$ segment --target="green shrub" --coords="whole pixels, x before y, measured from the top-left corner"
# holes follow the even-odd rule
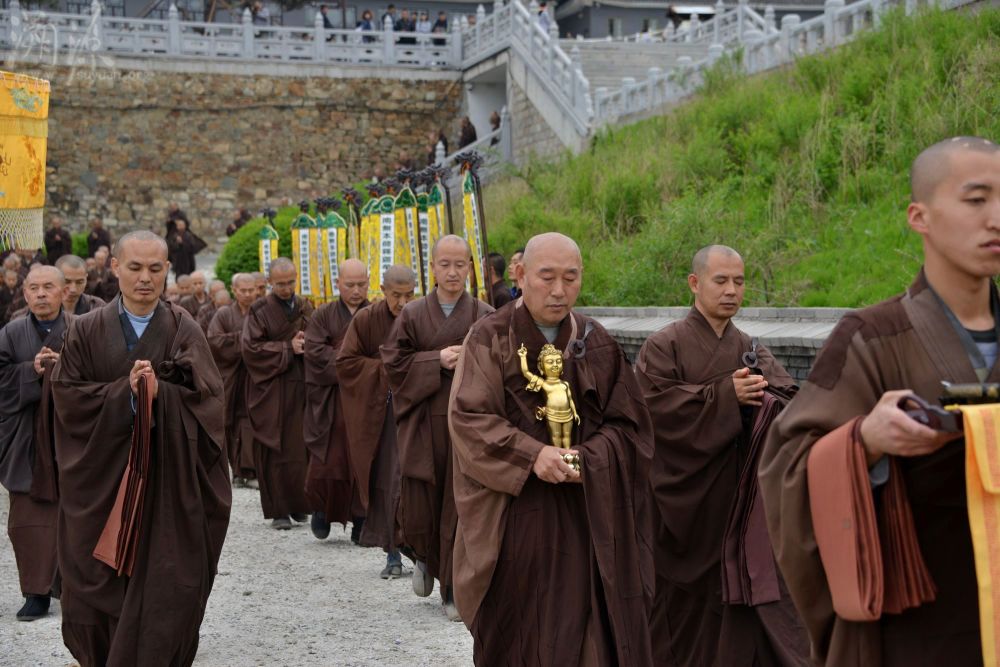
[[[72,234],[72,250],[73,254],[85,259],[88,257],[88,244],[87,240],[89,235],[86,231],[85,232]]]
[[[883,26],[832,52],[803,58],[785,69],[749,78],[738,72],[739,58],[726,58],[714,67],[697,97],[664,116],[601,132],[584,154],[527,167],[524,178],[486,186],[490,248],[508,256],[534,234],[558,229],[578,240],[586,263],[580,305],[677,305],[691,301],[685,280],[693,252],[708,243],[723,243],[739,249],[748,261],[747,305],[861,306],[903,291],[920,265],[920,240],[905,226],[909,164],[922,148],[951,135],[971,134],[1000,139],[1000,10],[986,7],[979,13],[928,11],[909,18],[896,11],[885,17]]]

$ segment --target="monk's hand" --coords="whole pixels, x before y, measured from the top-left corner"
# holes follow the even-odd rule
[[[291,342],[294,355],[300,355],[304,353],[305,336],[305,332],[299,331],[293,338]]]
[[[129,378],[129,382],[132,393],[138,396],[138,382],[140,377],[144,375],[148,377],[148,388],[152,397],[156,398],[158,394],[158,381],[150,361],[137,360],[130,372]]]
[[[914,393],[910,390],[905,389],[885,392],[874,408],[861,422],[860,433],[866,452],[869,466],[873,465],[886,454],[901,456],[920,456],[932,453],[948,442],[961,437],[962,433],[945,433],[937,431],[913,419],[897,405],[904,398]]]
[[[452,345],[441,350],[440,355],[440,364],[442,368],[453,370],[456,366],[462,349],[462,345]]]
[[[545,446],[539,452],[532,469],[534,473],[539,479],[551,483],[561,483],[571,481],[576,481],[581,477],[579,473],[563,460],[562,455],[568,451],[560,449],[553,446]]]
[[[33,367],[37,375],[41,375],[44,373],[47,361],[50,360],[54,362],[58,361],[59,354],[46,347],[42,347],[42,349],[38,352],[34,358]]]
[[[751,375],[749,368],[745,367],[735,371],[732,376],[737,400],[740,405],[755,406],[761,406],[764,390],[769,385],[761,375]]]

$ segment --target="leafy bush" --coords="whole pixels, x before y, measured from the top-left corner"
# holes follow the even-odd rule
[[[741,250],[748,263],[747,305],[861,306],[903,291],[921,264],[920,240],[905,224],[909,164],[922,148],[951,135],[971,134],[1000,139],[1000,10],[986,7],[979,13],[928,11],[912,18],[891,12],[879,28],[830,53],[803,58],[789,68],[750,78],[739,72],[739,58],[723,59],[708,75],[699,96],[664,116],[600,133],[587,153],[527,167],[525,178],[488,185],[485,192],[491,248],[508,256],[534,234],[557,229],[577,239],[583,251],[585,268],[581,305],[677,305],[691,301],[685,279],[695,250],[710,243],[723,243]]]
[[[88,257],[88,244],[87,240],[89,235],[87,232],[73,234],[71,235],[72,241],[72,250],[73,254],[85,259]]]

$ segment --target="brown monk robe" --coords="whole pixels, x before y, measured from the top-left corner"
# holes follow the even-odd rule
[[[228,291],[223,286],[221,289],[213,291],[209,303],[207,303],[200,308],[196,317],[196,321],[207,334],[208,328],[217,311],[222,307],[232,304],[232,299]]]
[[[231,497],[224,446],[222,383],[203,333],[185,313],[160,301],[168,269],[166,243],[152,232],[140,231],[124,235],[117,243],[111,268],[120,278],[121,296],[100,309],[72,321],[51,380],[55,411],[54,431],[59,491],[58,560],[62,583],[63,639],[82,667],[141,665],[191,665],[197,652],[198,635],[228,525]],[[152,452],[140,518],[138,549],[132,576],[121,576],[93,555],[117,496],[130,453],[137,382],[145,374],[153,402]]]
[[[597,322],[571,311],[580,289],[582,262],[575,242],[559,234],[543,234],[530,240],[516,274],[524,298],[476,322],[465,341],[452,386],[450,412],[458,522],[453,566],[456,604],[474,639],[474,658],[477,665],[651,665],[649,614],[654,582],[648,472],[653,448],[649,417],[633,373],[619,345]],[[524,344],[530,372],[535,373],[543,345],[551,341],[559,356],[546,358],[546,368],[562,370],[562,380],[569,386],[580,422],[572,422],[572,450],[579,454],[581,474],[574,471],[550,443],[550,429],[535,414],[547,404],[545,392],[530,392],[520,364],[519,349]]]
[[[214,359],[219,369],[225,389],[225,424],[227,452],[234,481],[239,484],[255,477],[253,458],[253,432],[246,406],[246,391],[247,372],[243,361],[241,341],[246,317],[256,297],[255,283],[248,273],[237,273],[231,279],[236,302],[219,308],[209,325],[207,337]]]
[[[909,226],[923,237],[924,267],[906,293],[844,317],[824,346],[805,386],[774,424],[761,459],[760,482],[775,553],[790,592],[808,627],[814,660],[821,665],[868,666],[945,665],[952,667],[981,665],[977,583],[966,503],[964,445],[913,421],[896,404],[911,392],[937,405],[942,382],[1000,382],[995,356],[998,308],[992,280],[1000,271],[1000,149],[983,139],[963,138],[935,145],[920,154],[911,169],[912,201],[908,209]],[[861,416],[860,437],[867,454],[869,473],[860,488],[871,489],[879,509],[889,462],[901,477],[910,506],[919,549],[936,589],[933,601],[868,622],[851,622],[836,616],[816,541],[810,505],[824,503],[823,497],[812,497],[806,482],[809,456],[817,441]],[[907,577],[913,566],[902,572],[887,560],[884,577]]]
[[[54,497],[40,497],[35,481],[40,448],[51,447],[50,442],[39,442],[42,437],[39,420],[41,403],[51,399],[43,394],[43,378],[58,358],[67,324],[72,317],[60,309],[64,286],[62,274],[53,267],[38,266],[31,270],[25,280],[23,288],[30,312],[26,317],[13,321],[0,330],[0,482],[10,493],[8,533],[14,552],[22,594],[26,599],[25,606],[16,614],[19,620],[31,621],[47,614],[56,571],[56,527],[58,506]]]
[[[363,546],[380,546],[387,554],[387,563],[380,576],[385,579],[397,578],[403,573],[398,547],[401,541],[397,519],[400,489],[400,480],[396,440],[396,430],[386,374],[381,361],[380,347],[387,339],[395,319],[413,297],[416,278],[409,266],[393,265],[385,273],[381,287],[385,299],[358,312],[350,323],[336,361],[349,448],[349,459],[362,506],[367,514],[359,540]]]
[[[253,433],[254,467],[259,485],[263,513],[276,529],[290,529],[292,519],[303,522],[309,510],[304,491],[307,465],[307,454],[303,437],[305,397],[303,354],[306,323],[314,310],[312,304],[295,293],[295,265],[288,258],[277,258],[270,266],[269,281],[273,290],[270,295],[253,303],[247,316],[242,337],[243,360],[247,370],[246,402]]]
[[[473,323],[494,309],[466,294],[465,286],[471,264],[471,251],[466,241],[458,236],[446,235],[433,245],[431,266],[437,287],[425,298],[414,302],[403,309],[382,349],[382,359],[387,373],[398,431],[398,446],[401,476],[400,523],[404,543],[415,553],[416,565],[412,583],[415,594],[426,597],[432,592],[435,578],[439,580],[441,596],[450,618],[459,621],[452,590],[452,555],[457,517],[454,504],[451,445],[447,417],[449,395],[461,344]]]
[[[354,314],[368,305],[367,298],[369,279],[366,264],[356,259],[349,259],[339,266],[337,284],[340,299],[317,309],[306,328],[305,351],[306,407],[304,422],[305,444],[310,453],[306,481],[306,496],[313,514],[310,524],[317,539],[325,539],[329,534],[331,522],[346,524],[350,519],[364,515],[351,470],[343,408],[336,366],[337,354]],[[360,539],[359,531],[355,531],[354,539]],[[355,523],[360,529],[360,520]]]
[[[180,306],[189,312],[192,317],[196,318],[197,314],[201,307],[211,302],[210,296],[206,291],[206,280],[203,271],[194,271],[188,275],[190,282],[190,293],[182,297],[179,303]],[[180,276],[178,276],[178,283],[180,283]]]
[[[780,578],[769,555],[766,569],[756,573],[759,587],[769,589],[761,605],[723,604],[722,558],[724,538],[746,460],[755,407],[762,405],[764,387],[792,388],[794,381],[764,346],[756,346],[756,364],[762,375],[752,374],[744,355],[752,351],[752,339],[730,322],[741,306],[744,293],[744,264],[738,253],[727,246],[709,246],[696,253],[688,281],[696,302],[687,317],[660,330],[647,339],[637,359],[636,373],[653,421],[656,447],[650,479],[655,501],[657,541],[655,555],[657,582],[651,629],[656,665],[716,666],[808,665],[808,639],[788,594],[780,595]],[[771,551],[765,526],[747,538],[764,550]]]

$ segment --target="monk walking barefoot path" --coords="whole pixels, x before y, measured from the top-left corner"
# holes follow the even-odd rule
[[[347,534],[335,525],[328,540],[317,541],[306,524],[297,524],[291,531],[274,531],[262,517],[256,490],[234,488],[232,517],[215,584],[201,630],[201,643],[195,665],[221,667],[260,665],[331,666],[335,665],[464,666],[472,664],[472,639],[463,624],[447,621],[437,593],[422,599],[412,593],[409,574],[411,563],[404,558],[404,579],[383,582],[378,575],[386,559],[380,550],[355,547]],[[61,640],[59,604],[54,601],[49,617],[29,623],[15,621],[15,613],[24,602],[18,589],[17,573],[9,540],[0,540],[0,666],[75,664]],[[0,493],[0,526],[7,524],[8,494]]]

